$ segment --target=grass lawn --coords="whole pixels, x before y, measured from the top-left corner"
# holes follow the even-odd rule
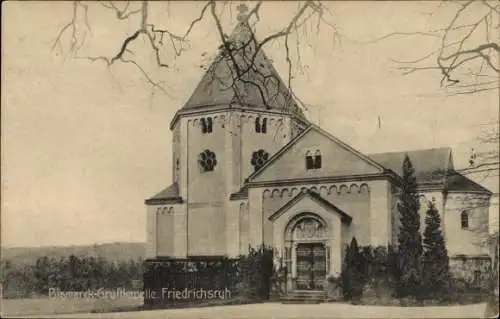
[[[14,299],[2,299],[0,305],[1,317],[18,316],[41,315],[59,314],[82,313],[121,311],[137,309],[143,304],[143,299],[139,297],[123,297],[115,299],[83,298],[67,299],[43,297],[36,298]]]
[[[225,306],[213,304],[212,307],[201,307],[177,309],[134,311],[142,306],[142,299],[129,297],[112,300],[94,299],[78,299],[68,300],[43,298],[21,299],[7,299],[1,301],[1,317],[21,317],[44,318],[50,317],[57,318],[156,318],[160,317],[169,318],[268,318],[282,319],[314,317],[315,318],[368,318],[372,319],[379,318],[485,318],[486,303],[463,305],[424,307],[411,307],[354,305],[343,303],[326,303],[314,305],[293,304],[287,305],[276,302],[271,302],[256,304]]]
[[[39,297],[35,298],[11,299],[2,299],[0,305],[0,310],[2,317],[11,316],[53,315],[61,314],[104,313],[111,313],[137,311],[142,310],[143,299],[139,297],[123,297],[115,299],[84,298],[66,299],[58,298]],[[249,302],[241,298],[235,298],[228,300],[214,300],[202,301],[198,303],[182,303],[166,306],[169,308],[195,308],[211,306],[219,306],[239,304],[248,304]]]
[[[258,304],[193,308],[183,309],[173,309],[133,312],[100,313],[48,315],[42,317],[47,318],[108,318],[153,319],[157,318],[180,319],[210,318],[225,319],[259,319],[270,318],[279,319],[304,318],[327,319],[335,318],[340,319],[363,318],[369,319],[408,318],[484,318],[486,303],[479,304],[455,306],[423,307],[396,307],[374,306],[358,306],[338,303],[310,304],[297,304],[264,303]],[[43,316],[31,316],[31,318],[39,318]]]

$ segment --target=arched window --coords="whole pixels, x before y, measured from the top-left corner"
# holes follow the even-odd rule
[[[260,119],[258,116],[255,120],[255,130],[258,134],[259,133],[261,132],[261,128]]]
[[[468,211],[463,211],[461,214],[461,228],[464,229],[468,229],[469,227],[469,216]]]
[[[308,151],[307,150],[305,158],[306,160],[306,169],[320,169],[322,166],[322,158],[321,154],[319,150],[316,150],[313,155],[312,152]]]
[[[314,161],[313,156],[312,156],[310,151],[307,151],[306,154],[305,158],[306,162],[306,170],[313,169],[314,165]]]
[[[262,149],[259,149],[259,150],[252,153],[251,163],[254,167],[255,172],[256,171],[260,169],[265,163],[268,159],[269,157],[269,153],[268,153]]]
[[[316,169],[320,169],[322,166],[322,158],[321,154],[319,150],[316,150],[314,156],[314,168]]]
[[[213,171],[215,166],[216,166],[217,162],[215,153],[209,150],[206,150],[201,153],[200,154],[198,160],[202,172]]]
[[[261,133],[266,133],[267,131],[267,118],[263,118],[262,123],[261,129]]]
[[[202,130],[203,135],[204,134],[207,133],[207,123],[205,118],[201,118],[200,122]]]
[[[213,127],[213,121],[211,117],[207,117],[209,118],[201,118],[200,121],[201,126],[203,135],[204,134],[209,133],[212,133]]]
[[[213,118],[209,117],[207,119],[207,133],[212,133],[213,124],[212,119]]]

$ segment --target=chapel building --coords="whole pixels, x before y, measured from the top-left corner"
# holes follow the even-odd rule
[[[326,277],[340,273],[345,246],[356,236],[359,245],[385,246],[397,243],[399,220],[397,205],[404,155],[408,155],[415,169],[421,200],[422,231],[428,201],[434,201],[442,219],[442,227],[453,269],[474,281],[484,274],[489,251],[477,243],[478,238],[475,229],[488,222],[488,210],[491,192],[455,170],[451,148],[444,148],[373,154],[364,154],[309,121],[274,68],[272,62],[259,47],[251,28],[245,18],[239,16],[239,23],[228,41],[232,47],[222,47],[186,104],[178,110],[171,122],[172,140],[172,184],[145,201],[147,208],[147,257],[151,260],[164,258],[183,259],[194,257],[237,257],[248,252],[249,247],[272,246],[289,271],[289,286],[293,289],[323,289]]]

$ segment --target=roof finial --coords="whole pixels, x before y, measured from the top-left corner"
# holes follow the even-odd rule
[[[239,12],[237,18],[237,19],[239,22],[243,22],[246,20],[247,16],[246,17],[246,12],[248,12],[248,7],[246,4],[242,3],[239,5],[238,5],[237,9]]]

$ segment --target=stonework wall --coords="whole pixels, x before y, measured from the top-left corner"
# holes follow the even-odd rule
[[[147,256],[227,255],[234,256],[247,252],[249,245],[255,247],[263,243],[274,244],[275,227],[268,217],[306,188],[316,192],[352,217],[352,224],[342,227],[340,242],[347,244],[354,235],[360,244],[376,246],[396,243],[399,226],[399,214],[397,210],[398,190],[387,180],[373,180],[358,182],[326,183],[318,185],[300,185],[249,189],[249,200],[229,201],[230,195],[239,190],[244,181],[255,169],[251,163],[252,153],[262,149],[269,153],[269,158],[304,129],[285,116],[262,112],[234,110],[202,115],[187,116],[180,119],[172,131],[173,181],[178,183],[185,204],[148,206],[147,227]],[[295,145],[258,178],[273,182],[277,179],[294,179],[381,173],[378,168],[349,150],[316,131],[312,131]],[[446,197],[440,192],[422,192],[421,201],[421,230],[425,228],[425,215],[428,201],[434,201],[442,217],[442,227],[450,255],[461,254],[477,256],[488,252],[477,244],[482,238],[481,227],[487,232],[489,199],[486,195],[451,193]],[[306,170],[304,152],[312,148],[321,150],[323,164],[321,169]],[[217,163],[213,171],[203,172],[197,159],[204,150],[215,152]],[[257,117],[267,120],[267,133],[256,133],[255,122]],[[212,118],[212,133],[202,133],[200,118]],[[459,216],[465,209],[469,212],[469,229],[462,229]]]
[[[489,270],[491,263],[490,259],[486,258],[476,258],[458,257],[450,258],[450,271],[455,278],[459,278],[472,285],[473,286],[486,288],[487,286]]]
[[[398,237],[400,225],[400,216],[398,208],[398,203],[400,194],[400,190],[401,191],[399,187],[393,185],[391,191],[392,192],[391,197],[391,225],[392,223],[391,230],[391,242],[393,245],[397,245],[398,241]]]
[[[172,180],[175,184],[175,182],[180,183],[180,177],[181,169],[183,162],[181,161],[182,157],[181,152],[181,120],[176,125],[172,131]]]
[[[227,254],[234,255],[240,252],[240,239],[238,233],[239,223],[238,207],[235,208],[229,200],[230,194],[239,190],[244,181],[254,170],[251,161],[252,153],[261,149],[269,153],[269,157],[286,144],[292,137],[290,117],[263,112],[241,111],[236,110],[181,117],[172,130],[172,174],[174,182],[178,182],[181,196],[187,202],[180,211],[176,211],[170,219],[163,218],[159,220],[153,219],[152,214],[148,215],[148,232],[154,232],[152,226],[161,224],[161,228],[172,229],[175,233],[175,242],[181,246],[175,251],[175,255],[184,254],[219,255]],[[205,149],[215,153],[217,162],[213,171],[204,172],[198,161],[199,156]],[[255,122],[257,116],[267,121],[266,133],[256,133]],[[202,133],[201,118],[212,120],[212,132]],[[251,231],[250,222],[245,228],[248,234],[242,240],[249,242],[251,237],[255,243],[257,239],[249,235]],[[152,235],[149,235],[149,254],[160,253],[154,249]],[[166,253],[171,251],[169,243],[161,244],[161,250]],[[168,236],[157,232],[158,240]],[[256,233],[258,225],[254,225],[253,229]]]
[[[187,224],[188,236],[188,255],[201,255],[220,256],[226,254],[226,222],[224,204],[215,202],[213,203],[198,203],[188,204]]]
[[[226,205],[229,199],[230,169],[232,163],[226,137],[228,132],[226,112],[194,116],[185,119],[187,127],[187,139],[182,141],[190,146],[186,150],[183,168],[187,184],[187,192],[184,198],[187,202],[185,214],[176,215],[176,224],[179,229],[183,227],[186,234],[185,244],[186,248],[186,254],[193,255],[226,255]],[[212,171],[203,171],[198,160],[200,155],[205,149],[215,153],[217,163]],[[207,119],[212,118],[212,133],[202,133],[201,118]]]
[[[174,239],[174,216],[175,212],[174,207],[170,206],[161,206],[157,208],[155,213],[157,218],[156,229],[157,238],[160,239],[156,241],[157,255],[162,256],[171,256],[175,254]]]
[[[245,254],[248,252],[250,243],[250,225],[249,206],[247,201],[243,201],[238,204],[239,209],[239,213],[238,238],[239,254]]]
[[[353,218],[348,234],[355,236],[360,243],[370,243],[370,188],[368,185],[372,182],[358,183],[335,183],[316,185],[302,185],[286,187],[266,188],[262,190],[263,211],[264,219],[264,233],[265,239],[272,230],[272,222],[267,219],[281,207],[298,195],[302,189],[308,189],[317,192],[324,198],[345,212]],[[350,238],[346,240],[350,241]]]
[[[239,149],[239,153],[235,152],[235,163],[240,163],[239,176],[240,185],[242,185],[245,179],[254,172],[254,167],[251,163],[252,153],[262,149],[269,154],[269,158],[291,140],[290,118],[285,116],[261,114],[247,112],[239,114],[240,125],[239,130],[238,143],[241,143]],[[267,119],[267,129],[266,133],[257,133],[255,129],[255,121],[258,116],[262,119]]]
[[[251,247],[257,247],[262,244],[264,240],[263,227],[264,217],[262,195],[264,191],[260,188],[249,188],[248,204],[249,226],[249,239]]]
[[[291,125],[291,131],[290,129],[292,139],[294,138],[304,131],[307,126],[306,124],[300,123],[296,120],[292,120]]]
[[[326,222],[326,237],[321,237],[324,241],[325,245],[329,251],[329,264],[327,268],[330,274],[339,273],[341,269],[342,259],[342,224],[340,216],[327,210],[309,197],[305,197],[298,202],[274,221],[273,228],[272,244],[277,250],[280,256],[284,256],[285,243],[285,239],[295,224],[300,221],[301,216],[317,216],[322,220]],[[292,276],[296,276],[296,267],[292,264]],[[295,249],[292,248],[292,259],[294,259]],[[302,213],[307,212],[306,215]],[[295,243],[296,238],[293,239]]]
[[[180,164],[179,179],[179,184],[180,196],[185,199],[188,195],[188,156],[189,150],[188,146],[190,141],[188,136],[189,130],[188,119],[182,117],[177,124],[179,132],[180,137],[179,146],[176,147],[180,149],[179,164]]]
[[[213,203],[215,202],[222,203],[228,199],[225,179],[226,175],[228,158],[226,156],[224,138],[226,130],[224,126],[225,119],[223,114],[212,114],[187,120],[188,130],[188,141],[183,141],[189,144],[187,157],[184,161],[187,167],[187,178],[188,188],[187,199],[190,204]],[[217,163],[213,171],[203,172],[198,161],[199,155],[205,150],[209,150],[215,153]],[[200,119],[211,117],[213,122],[213,129],[212,133],[203,134]]]
[[[488,253],[487,249],[481,245],[488,233],[488,217],[489,201],[487,196],[476,194],[454,193],[448,195],[444,217],[444,229],[448,252],[451,255],[459,254],[472,255],[482,255]],[[467,210],[469,218],[469,226],[466,230],[461,228],[461,213]]]
[[[335,141],[321,131],[312,128],[299,140],[294,144],[265,170],[254,179],[255,182],[272,182],[277,180],[306,179],[328,177],[345,177],[353,175],[370,175],[383,173],[381,168],[359,156],[353,151],[340,142]],[[321,154],[322,162],[321,168],[315,169],[306,169],[306,154],[315,154],[317,151]]]
[[[185,258],[188,253],[188,243],[187,239],[188,233],[188,214],[187,205],[184,204],[180,205],[174,205],[173,218],[173,231],[171,235],[167,234],[166,235],[169,240],[173,237],[174,247],[174,253],[173,257],[181,258]],[[163,237],[162,240],[166,240]]]
[[[390,182],[386,180],[378,180],[370,182],[370,196],[369,219],[368,223],[370,228],[369,237],[369,242],[368,244],[374,247],[379,246],[385,246],[391,242],[392,236],[392,219],[391,215],[392,197],[392,191]],[[359,243],[363,246],[367,244]]]
[[[156,242],[157,236],[156,232],[157,206],[147,206],[146,209],[146,241],[145,254],[145,258],[153,258],[157,257]]]
[[[186,236],[185,205],[178,204],[172,205],[153,205],[147,206],[147,229],[146,252],[146,258],[154,258],[158,256],[179,257],[186,257]]]

